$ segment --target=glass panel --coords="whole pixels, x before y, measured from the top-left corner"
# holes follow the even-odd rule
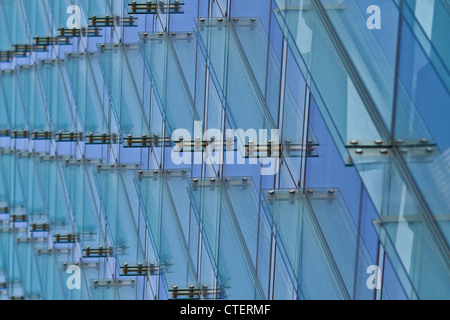
[[[112,18],[118,16],[123,16],[124,13],[123,10],[124,1],[118,0],[81,0],[87,12],[88,17],[91,18],[95,16],[99,18],[108,16]]]
[[[66,256],[62,255],[56,255],[58,261],[59,271],[62,279],[64,292],[66,300],[90,300],[92,296],[89,290],[88,282],[87,281],[87,277],[93,273],[97,274],[101,272],[99,270],[102,265],[98,263],[92,262],[94,263],[83,262],[85,263],[75,262],[71,262],[70,255]],[[79,284],[79,288],[73,287],[74,283],[73,277],[76,273],[80,276],[78,284]]]
[[[394,268],[398,275],[407,295],[411,299],[442,299],[447,300],[450,296],[450,277],[448,265],[448,260],[444,261],[439,259],[439,253],[431,240],[431,235],[425,226],[417,215],[408,215],[401,217],[382,217],[381,220],[374,221],[375,228],[391,261]],[[445,217],[443,223],[449,224]]]
[[[98,56],[94,54],[73,54],[67,55],[66,61],[67,71],[71,84],[73,95],[77,106],[78,116],[87,136],[96,139],[97,137],[101,140],[93,140],[96,141],[101,141],[102,136],[110,136],[111,130],[107,115],[104,109],[102,95],[104,83],[101,74]],[[116,122],[113,116],[111,122]]]
[[[30,129],[33,139],[37,139],[42,133],[51,131],[47,114],[47,108],[42,91],[41,85],[37,70],[34,65],[29,66],[20,66],[19,69],[18,76],[20,87],[27,116]]]
[[[258,240],[259,202],[259,198],[252,177],[231,177],[225,179],[224,185],[233,211],[236,217],[238,225],[243,235],[247,247],[253,263],[256,267],[256,261]]]
[[[169,289],[173,289],[175,285],[178,290],[187,289],[199,289],[194,268],[184,236],[183,232],[165,176],[162,171],[147,171],[142,173],[137,173],[136,185],[145,214],[147,220],[147,224],[152,236],[152,243],[159,257],[158,265],[160,270],[164,275],[167,294],[169,296]],[[171,171],[169,174],[172,180],[177,176],[180,183],[187,175],[180,171]],[[177,291],[172,291],[172,295],[176,292]]]
[[[0,150],[0,161],[1,175],[5,192],[5,198],[7,205],[7,211],[10,215],[10,219],[14,215],[20,216],[26,214],[25,206],[26,204],[23,186],[22,185],[17,162],[15,151],[5,150]]]
[[[63,27],[66,28],[70,28],[67,24],[69,17],[73,16],[74,10],[67,12],[69,7],[74,5],[82,8],[81,4],[79,0],[48,0],[51,11],[54,21],[55,28],[58,29]],[[80,17],[81,18],[80,25],[82,26],[87,26],[87,21],[86,16],[84,10],[80,10]]]
[[[397,0],[394,2],[401,7],[404,18],[414,33],[417,40],[421,45],[436,70],[445,84],[448,90],[450,90],[450,63],[447,58],[450,54],[450,48],[446,33],[442,30],[447,30],[450,26],[450,3],[445,0],[433,0],[429,1],[419,0],[407,0],[403,1]]]
[[[60,60],[46,60],[41,62],[39,71],[42,82],[43,91],[47,104],[49,116],[56,134],[60,132],[65,135],[71,132],[74,133],[76,130],[73,120],[72,113],[72,101],[69,97],[70,92],[63,71],[64,70]]]
[[[450,204],[446,192],[450,179],[450,160],[445,158],[450,148],[450,139],[448,133],[448,120],[450,116],[450,95],[435,70],[430,63],[429,58],[417,42],[410,28],[403,21],[402,30],[402,46],[406,49],[401,51],[399,57],[399,68],[398,75],[399,89],[396,102],[396,115],[395,142],[400,149],[400,155],[429,210],[434,215],[445,215],[450,211]]]
[[[80,161],[67,159],[63,167],[63,171],[69,196],[73,210],[74,220],[77,227],[78,241],[82,249],[83,256],[88,257],[104,257],[112,254],[111,249],[107,245],[107,241],[100,223],[100,207],[93,192],[97,191],[91,186],[90,175],[93,169],[89,163]]]
[[[379,10],[389,11],[389,18],[396,22],[392,23],[384,23],[382,30],[382,34],[377,36],[368,26],[367,7],[357,1],[353,0],[335,1],[337,0],[320,0],[320,3],[315,10],[319,16],[322,9],[331,25],[334,33],[338,36],[339,40],[359,77],[379,114],[390,133],[392,126],[392,104],[394,93],[394,68],[385,53],[390,48],[395,48],[397,41],[397,26],[395,17],[399,13],[394,5],[386,6]],[[351,68],[346,71],[351,73]],[[383,49],[382,45],[388,47]],[[319,2],[314,0],[312,3]]]
[[[382,222],[389,221],[399,222],[414,221],[414,228],[408,226],[404,223],[396,223],[394,227],[385,228],[387,235],[392,239],[401,239],[402,244],[400,259],[403,264],[413,265],[416,258],[426,253],[426,257],[419,258],[433,265],[433,272],[421,274],[418,280],[426,282],[428,277],[439,274],[446,274],[450,269],[448,263],[448,249],[447,244],[450,238],[449,225],[445,222],[444,215],[435,215],[435,221],[431,221],[415,194],[412,188],[405,178],[397,159],[390,150],[355,149],[354,163],[379,214]],[[411,156],[409,166],[415,173],[416,177],[420,177],[422,173],[426,173],[426,166],[423,159],[428,157],[433,162],[432,155],[427,156],[419,152],[414,160],[411,160],[414,155]],[[418,269],[406,268],[416,290],[420,291],[413,272]],[[419,237],[423,243],[424,250],[412,250],[413,246]],[[440,204],[447,205],[440,198]],[[437,280],[430,279],[429,284]],[[396,247],[400,240],[395,240]],[[391,257],[396,268],[395,259]],[[405,149],[410,153],[413,149]],[[435,196],[428,193],[429,198]],[[416,160],[419,156],[422,160]],[[440,229],[436,228],[435,223]]]
[[[10,43],[13,45],[17,44],[21,45],[30,44],[30,39],[27,28],[27,24],[22,5],[22,1],[12,0],[5,0],[1,2],[3,9],[3,14],[7,25],[6,29],[9,35]]]
[[[197,42],[192,32],[178,32],[176,33],[172,33],[170,38],[172,45],[173,43],[174,52],[181,67],[182,72],[186,81],[186,83],[189,88],[192,98],[195,94],[196,83],[196,79],[199,75],[197,73],[196,66],[195,62],[197,57]]]
[[[100,165],[97,169],[95,176],[98,190],[100,194],[103,209],[106,217],[108,228],[108,232],[111,236],[118,262],[121,268],[121,275],[131,275],[133,274],[146,275],[145,269],[146,265],[143,253],[143,248],[138,235],[136,224],[127,193],[127,190],[124,185],[121,169],[115,166],[104,165]],[[139,263],[144,270],[139,273],[137,269]],[[128,266],[131,271],[127,271]]]
[[[90,281],[92,297],[92,300],[137,300],[142,299],[138,291],[138,286],[135,279],[96,279]]]
[[[280,100],[280,91],[281,61],[276,53],[272,43],[269,44],[268,36],[260,19],[256,18],[236,18],[231,21],[241,46],[245,53],[260,90],[266,98],[266,102],[274,122],[278,122],[278,116]],[[290,84],[287,80],[286,84],[284,101],[283,136],[285,150],[289,150],[294,151],[303,144],[303,129],[304,119],[303,115],[304,109],[295,99]],[[314,144],[317,145],[317,139],[312,128],[309,128],[310,145]],[[305,102],[302,99],[301,103]]]
[[[51,25],[50,26],[51,21],[47,13],[47,5],[45,0],[22,0],[24,9],[26,14],[30,29],[31,35],[33,37],[37,36],[40,37],[44,37],[51,36],[53,32]],[[15,1],[18,3],[21,1]]]
[[[14,137],[14,130],[17,130],[17,134],[23,133],[23,131],[27,132],[28,126],[25,109],[22,102],[21,95],[19,88],[18,82],[18,78],[15,70],[5,71],[0,72],[0,83],[2,87],[4,101],[7,109],[5,114],[9,117],[9,121],[10,129]]]
[[[213,81],[218,92],[220,92],[221,98],[226,104],[225,109],[228,113],[227,115],[233,129],[241,129],[245,131],[252,129],[257,131],[261,129],[275,129],[275,126],[270,115],[263,96],[259,88],[258,83],[252,73],[249,65],[231,25],[227,21],[219,19],[205,19],[196,19],[198,38],[201,49],[210,69]],[[278,137],[271,131],[268,138],[278,142]],[[244,133],[239,135],[240,143],[246,144]]]
[[[359,274],[355,275],[355,270],[359,270],[364,276],[368,267],[374,264],[362,239],[358,237],[358,231],[339,189],[331,189],[327,190],[317,189],[309,189],[306,194],[314,215],[323,234],[349,293],[354,299],[373,299],[373,291],[368,289],[365,282],[361,283],[354,282],[359,276]],[[359,293],[358,298],[352,295],[357,290]]]
[[[147,108],[144,110],[143,99],[143,92],[139,90],[137,86],[142,80],[137,78],[137,74],[134,70],[144,70],[144,62],[137,44],[106,44],[99,46],[99,51],[100,63],[111,100],[113,109],[119,121],[121,134],[127,138],[139,138],[151,136],[151,130],[149,126],[149,117]]]
[[[203,238],[207,246],[207,252],[213,262],[218,275],[219,287],[221,291],[222,298],[227,299],[264,299],[263,294],[254,268],[240,229],[237,224],[236,218],[225,196],[222,184],[214,179],[197,179],[192,182],[189,190],[196,214],[198,220],[202,227]]]
[[[187,140],[193,140],[194,132],[194,122],[199,121],[199,117],[194,107],[194,103],[182,70],[187,71],[186,68],[182,69],[182,65],[186,66],[186,62],[180,63],[177,57],[174,47],[175,41],[179,47],[180,42],[186,43],[186,40],[193,39],[193,35],[183,34],[168,35],[160,33],[158,34],[150,33],[152,34],[141,34],[141,41],[147,69],[152,78],[153,84],[159,105],[170,136],[178,129],[185,129],[190,135],[190,137],[183,137]],[[196,58],[188,56],[190,51],[182,53],[188,57],[182,58],[192,63]],[[178,140],[178,136],[171,139]]]
[[[275,16],[309,87],[330,130],[334,134],[333,138],[338,145],[352,146],[355,140],[359,145],[365,145],[388,144],[388,136],[365,89],[348,58],[330,34],[330,30],[324,26],[324,17],[317,8],[316,1],[309,0],[304,2],[297,0],[277,0],[278,7],[275,11]],[[344,150],[340,149],[343,160],[347,157]]]
[[[27,218],[31,231],[49,231],[48,220],[46,214],[46,207],[44,198],[45,196],[42,192],[41,183],[39,179],[36,160],[33,154],[29,153],[19,152],[16,153],[15,166],[16,173],[15,177],[22,187],[25,200],[25,210],[28,216]],[[37,229],[35,224],[39,226]]]
[[[48,244],[43,241],[35,241],[33,248],[37,266],[37,270],[39,271],[39,276],[41,281],[42,293],[42,299],[47,300],[64,300],[65,298],[62,280],[60,276],[60,272],[58,264],[56,257],[57,253],[57,249],[47,248]]]
[[[67,195],[60,169],[59,160],[52,156],[40,156],[37,167],[42,188],[42,192],[45,197],[45,204],[48,215],[48,219],[55,243],[71,243],[75,242],[77,236],[73,227]]]
[[[265,202],[265,212],[283,259],[287,265],[290,277],[294,283],[298,283],[299,289],[299,295],[305,299],[350,299],[325,241],[316,222],[312,216],[305,197],[300,190],[263,191]]]

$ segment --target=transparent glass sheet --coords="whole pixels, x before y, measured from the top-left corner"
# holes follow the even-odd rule
[[[194,66],[195,56],[190,56],[191,51],[185,51],[179,58],[186,61],[179,61],[174,47],[175,42],[179,47],[180,43],[186,44],[186,40],[192,41],[194,35],[182,34],[175,34],[169,35],[161,33],[152,33],[148,34],[141,34],[141,44],[148,72],[151,76],[153,85],[163,118],[168,130],[168,134],[171,140],[178,140],[179,136],[183,136],[187,140],[193,140],[194,136],[194,122],[199,121],[199,117],[194,107],[194,103],[185,77],[182,71],[189,72],[186,69],[186,62],[192,63],[191,67]],[[171,136],[177,130],[184,130],[183,134],[176,137]],[[181,66],[185,66],[184,70]],[[190,136],[186,136],[188,132]]]
[[[142,78],[138,79],[138,73],[133,70],[144,70],[144,62],[137,44],[105,44],[99,46],[99,51],[100,63],[111,100],[112,106],[120,125],[120,130],[123,137],[139,138],[152,135],[149,125],[149,108],[144,108],[144,94],[143,89],[137,87],[137,83],[141,82]]]
[[[231,177],[225,179],[224,184],[225,189],[239,226],[242,231],[243,236],[253,263],[256,267],[256,263],[258,240],[259,203],[259,197],[255,187],[254,180],[250,177]]]
[[[251,67],[258,84],[260,91],[265,95],[267,104],[274,122],[278,120],[278,111],[280,100],[280,86],[281,62],[274,49],[272,43],[269,44],[269,39],[261,19],[257,18],[236,18],[231,21],[242,48]],[[288,81],[285,90],[283,132],[283,139],[289,143],[297,146],[302,144],[304,116],[303,115],[303,107],[299,106],[294,97]],[[317,139],[312,128],[309,128],[309,135],[314,144],[317,144]]]
[[[333,41],[329,31],[324,24],[324,17],[317,8],[317,0],[310,0],[302,2],[298,0],[276,0],[278,7],[274,12],[276,18],[291,49],[294,56],[328,126],[335,128],[330,130],[337,145],[351,146],[354,139],[360,145],[367,145],[374,146],[377,140],[382,144],[388,144],[388,134],[384,130],[382,121],[378,118],[377,113],[369,97],[368,93],[355,72],[354,67],[348,60],[341,48]],[[341,12],[339,8],[334,10],[332,5],[330,10]],[[340,149],[342,156],[346,158],[345,153]],[[389,104],[382,106],[388,108]],[[388,111],[386,111],[386,121]]]
[[[329,249],[314,218],[308,206],[306,198],[300,190],[278,190],[273,192],[265,190],[263,192],[265,200],[264,204],[266,216],[269,221],[282,257],[286,264],[292,281],[298,284],[298,294],[305,299],[350,299],[341,277],[330,254]]]
[[[421,220],[417,215],[409,215],[402,217],[395,217],[391,216],[383,217],[379,220],[374,222],[373,224],[387,253],[409,299],[428,299],[447,300],[450,296],[450,277],[449,260],[439,260],[439,253],[436,248],[430,240],[431,236],[427,229]],[[444,218],[442,223],[450,224],[448,218]]]
[[[125,275],[135,274],[135,272],[130,272],[124,271],[124,266],[135,267],[141,264],[144,268],[146,265],[144,259],[142,244],[138,235],[136,222],[131,209],[131,205],[125,188],[120,167],[105,165],[97,168],[96,174],[95,174],[98,191],[100,195],[103,209],[106,217],[108,228],[108,232],[111,236],[116,257],[121,268],[121,274]],[[146,274],[144,269],[141,275]]]
[[[15,151],[5,150],[1,149],[0,152],[0,168],[1,178],[0,183],[1,181],[3,185],[4,195],[6,203],[6,207],[3,208],[5,213],[10,213],[10,218],[14,215],[26,215],[25,204],[26,204],[24,192],[18,168],[17,159]]]
[[[47,209],[48,216],[48,220],[55,242],[68,243],[75,242],[76,235],[72,223],[72,218],[70,212],[70,208],[66,191],[62,176],[59,160],[52,156],[43,156],[39,158],[37,167],[40,181],[41,181],[42,192],[45,196],[45,205]]]
[[[147,225],[151,233],[152,239],[152,245],[154,246],[159,258],[158,264],[160,272],[164,275],[167,293],[169,295],[169,289],[176,285],[179,289],[187,289],[191,286],[195,287],[190,289],[199,289],[194,268],[176,209],[163,171],[146,171],[137,174],[136,185],[140,197],[140,201],[145,213]],[[170,174],[172,180],[178,175],[181,181],[187,175],[180,171],[171,171]]]
[[[171,41],[182,70],[186,83],[189,88],[192,97],[194,97],[196,89],[196,77],[198,76],[196,67],[197,47],[197,42],[195,37],[192,31],[188,32],[182,32],[172,33]]]
[[[48,0],[48,1],[54,21],[56,29],[63,28],[69,28],[68,21],[72,23],[75,22],[73,14],[75,13],[73,5],[83,9],[80,12],[80,24],[82,27],[88,25],[86,15],[81,4],[80,0]],[[72,20],[68,19],[72,16]]]
[[[42,299],[47,300],[64,300],[65,298],[63,286],[67,286],[67,283],[63,283],[61,276],[57,259],[58,249],[49,248],[47,243],[41,239],[34,240],[33,253],[35,257],[38,272],[42,289]]]
[[[103,102],[103,88],[104,84],[97,54],[83,54],[81,53],[68,55],[66,61],[67,72],[70,80],[73,94],[77,107],[78,115],[81,123],[87,136],[92,134],[94,137],[104,135],[108,136],[111,134],[110,129],[110,124],[108,121],[108,116],[105,112]],[[113,116],[111,122],[116,121]]]
[[[41,83],[37,69],[34,65],[29,66],[20,66],[19,68],[18,77],[24,105],[28,118],[29,127],[32,134],[32,138],[37,139],[36,133],[39,134],[45,132],[51,132],[50,128],[49,119],[47,113],[47,106],[42,91]]]
[[[394,88],[394,75],[395,71],[393,66],[386,55],[385,50],[381,44],[388,44],[394,48],[397,41],[397,25],[385,23],[383,32],[384,42],[380,42],[373,30],[368,28],[368,16],[366,12],[367,7],[360,4],[355,0],[346,0],[342,1],[336,0],[313,0],[310,4],[321,2],[316,7],[321,9],[312,9],[318,13],[322,9],[326,15],[332,26],[333,30],[337,35],[341,44],[344,48],[353,66],[378,112],[389,131],[392,129],[392,119]],[[389,10],[393,20],[398,13],[395,6],[383,7],[383,10]]]
[[[401,7],[404,18],[415,35],[417,40],[425,51],[431,62],[445,84],[448,90],[450,90],[450,63],[448,57],[450,54],[450,47],[447,35],[443,30],[447,30],[450,26],[450,3],[445,0],[433,0],[429,1],[419,0],[395,0],[395,3]]]
[[[367,299],[369,300],[373,298],[373,291],[368,289],[365,281],[361,283],[355,283],[355,279],[360,278],[355,274],[355,270],[360,270],[365,278],[367,268],[374,264],[362,239],[358,237],[358,231],[339,189],[309,189],[306,194],[314,215],[329,247],[332,255],[350,295],[357,291],[360,293],[358,297],[353,297],[353,299]],[[360,287],[354,291],[355,286]]]
[[[93,273],[98,274],[99,272],[100,264],[95,262],[91,263],[86,262],[82,263],[64,259],[64,255],[60,255],[62,256],[57,256],[59,273],[62,279],[65,298],[67,300],[88,300],[92,299],[92,295],[89,289],[88,277]],[[80,276],[78,284],[79,284],[79,287],[74,287],[75,283],[73,278],[76,273]]]
[[[47,227],[46,231],[48,232],[48,220],[46,214],[45,196],[42,192],[41,183],[39,179],[36,159],[34,155],[30,153],[16,152],[15,155],[15,177],[22,187],[25,203],[25,210],[27,214],[27,220],[32,231],[32,225],[35,224],[43,226],[44,223],[47,223]]]
[[[94,300],[137,300],[142,299],[138,291],[138,286],[136,282],[136,279],[132,278],[133,279],[100,279],[90,280],[90,288],[92,296],[91,299]]]
[[[39,276],[33,251],[33,242],[24,229],[9,229],[3,228],[0,233],[1,252],[4,263],[4,268],[7,292],[10,299],[41,299],[41,289]]]
[[[30,36],[28,32],[26,19],[23,13],[22,1],[12,0],[5,0],[0,3],[3,9],[3,15],[2,19],[5,19],[7,26],[7,31],[9,35],[10,43],[13,45],[17,44],[21,45],[30,44]]]
[[[60,132],[64,134],[77,132],[73,120],[72,113],[73,107],[72,100],[69,96],[71,93],[70,89],[63,72],[65,69],[60,60],[46,60],[41,62],[39,70],[43,91],[47,104],[49,116],[56,134]]]
[[[237,38],[233,31],[231,24],[224,19],[202,19],[195,19],[197,26],[198,40],[212,76],[213,81],[218,91],[229,120],[234,129],[241,129],[244,131],[251,129],[258,131],[264,129],[268,130],[268,138],[278,142],[278,137],[271,131],[275,126],[257,82],[251,71],[250,67]],[[241,144],[246,144],[245,135],[243,132],[239,136]]]
[[[106,237],[100,223],[100,207],[96,200],[95,189],[91,184],[90,177],[93,170],[93,165],[80,161],[67,159],[63,168],[63,172],[65,179],[69,197],[72,206],[75,224],[77,228],[78,241],[82,249],[83,256],[88,257],[104,257],[112,254],[111,250],[108,246]]]
[[[53,33],[52,25],[47,12],[48,7],[46,6],[47,1],[43,0],[22,0],[23,6],[29,25],[31,37],[44,37],[51,36]],[[21,1],[15,1],[18,3]]]
[[[244,299],[251,300],[264,298],[258,279],[242,234],[230,205],[226,198],[222,184],[214,179],[198,179],[197,182],[193,181],[189,189],[194,208],[203,233],[204,240],[207,246],[208,254],[212,260],[217,271],[220,291],[223,299]]]
[[[5,114],[9,117],[9,121],[10,129],[12,133],[16,130],[19,132],[28,131],[28,122],[26,113],[22,102],[21,93],[19,87],[18,79],[17,74],[14,69],[10,71],[2,71],[0,74],[0,82],[3,92],[3,97],[6,108],[6,112]]]
[[[391,239],[401,239],[405,247],[400,257],[403,263],[408,260],[410,264],[414,255],[427,263],[433,264],[434,272],[421,274],[421,281],[427,282],[427,277],[440,273],[445,274],[449,272],[448,257],[448,243],[450,238],[449,225],[445,220],[446,214],[437,214],[431,219],[418,199],[403,173],[397,158],[393,154],[391,150],[361,149],[355,149],[354,162],[376,209],[380,215],[382,222],[389,221],[398,222],[398,231],[394,227],[384,228]],[[439,163],[438,159],[433,159],[433,154],[421,148],[418,152],[414,148],[409,149],[400,149],[401,154],[409,154],[406,161],[415,179],[419,179],[428,172],[433,172],[435,167],[432,162]],[[419,236],[426,250],[411,250]],[[441,209],[448,205],[446,200],[441,198],[439,204]],[[429,192],[423,194],[426,196],[425,200],[431,200],[435,195]],[[415,228],[408,227],[408,224],[401,223],[413,219]],[[426,183],[433,185],[436,181],[428,179]],[[411,269],[407,269],[408,274],[415,271]],[[433,283],[434,280],[430,279],[428,283]],[[445,169],[441,167],[436,172]],[[413,276],[409,274],[414,284]],[[420,255],[427,254],[426,258]]]
[[[431,212],[436,218],[444,234],[449,234],[450,230],[450,225],[445,223],[441,225],[439,221],[439,216],[447,216],[450,212],[450,197],[448,189],[450,182],[450,168],[448,162],[438,148],[430,146],[428,147],[413,146],[407,147],[400,148],[400,153],[416,185],[420,191],[422,196],[426,202]],[[446,240],[450,242],[450,237]]]
[[[92,19],[92,16],[96,16],[98,18],[103,18],[107,16],[111,17],[117,17],[115,16],[123,17],[124,13],[127,14],[125,9],[125,13],[123,9],[125,2],[120,0],[81,0],[86,10],[88,17]]]

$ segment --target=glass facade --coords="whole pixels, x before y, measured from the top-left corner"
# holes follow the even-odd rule
[[[0,0],[0,300],[257,300],[336,299],[357,300],[450,299],[450,31],[450,2],[446,0],[189,0],[140,1],[122,0]]]

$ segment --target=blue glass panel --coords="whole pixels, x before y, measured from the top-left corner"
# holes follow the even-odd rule
[[[308,206],[306,198],[300,190],[290,190],[264,191],[265,205],[265,211],[282,256],[287,265],[289,275],[294,283],[298,283],[299,289],[298,295],[306,299],[346,299],[350,298],[344,286],[343,281],[336,267],[324,238]]]
[[[19,66],[18,77],[20,88],[22,94],[23,102],[28,119],[29,127],[32,132],[32,138],[36,139],[38,136],[35,134],[52,131],[50,129],[49,119],[47,113],[47,106],[43,95],[41,83],[37,69],[33,64],[29,66]]]
[[[224,101],[223,105],[233,129],[241,129],[244,131],[251,129],[255,130],[268,129],[268,138],[277,141],[279,140],[277,135],[270,131],[276,127],[269,113],[268,108],[262,95],[257,82],[252,72],[230,23],[219,18],[220,19],[196,19],[198,37],[200,46],[212,76],[215,87],[220,94],[220,99]],[[241,144],[246,144],[245,133],[238,134]]]
[[[187,140],[193,139],[194,133],[194,122],[199,121],[199,117],[195,109],[192,97],[190,93],[189,88],[183,73],[185,70],[187,77],[189,72],[186,68],[186,63],[180,63],[175,52],[174,43],[178,43],[177,46],[192,40],[193,34],[180,34],[168,35],[161,33],[141,34],[141,44],[146,64],[147,69],[152,78],[152,82],[164,121],[167,127],[169,136],[172,136],[177,129],[185,129],[190,135],[190,137],[183,137]],[[187,51],[183,53],[186,57],[181,58],[193,63],[195,58],[188,55],[193,51]],[[178,140],[178,137],[173,136],[171,140]],[[185,66],[183,70],[180,66]]]
[[[120,129],[122,136],[129,138],[138,138],[152,136],[151,130],[149,126],[149,117],[148,112],[143,104],[143,93],[138,89],[137,84],[141,81],[133,70],[144,70],[144,61],[141,55],[137,44],[117,44],[111,45],[107,44],[99,46],[99,52],[100,62],[114,111],[120,125]]]
[[[106,216],[108,227],[108,232],[111,236],[116,257],[121,268],[121,274],[128,275],[133,274],[146,275],[146,263],[143,251],[143,247],[138,235],[135,217],[134,216],[124,183],[120,167],[116,166],[100,165],[95,175],[96,179],[97,189],[100,195],[103,209]],[[142,267],[142,271],[138,272],[137,268],[140,263]],[[137,269],[128,272],[127,267]]]
[[[74,124],[72,113],[74,109],[69,95],[71,92],[64,73],[65,69],[60,60],[45,60],[41,62],[39,70],[40,77],[42,81],[42,87],[47,105],[49,116],[55,132],[56,133],[60,132],[64,134],[72,133],[76,132],[76,128]]]
[[[340,190],[336,189],[308,189],[307,198],[310,204],[315,217],[331,251],[333,257],[349,293],[355,298],[353,294],[357,289],[359,292],[357,299],[373,299],[373,292],[367,288],[365,280],[358,284],[356,281],[361,274],[365,277],[367,268],[374,264],[362,239],[359,237],[357,228],[341,194]]]
[[[308,1],[304,2],[280,0],[276,1],[279,8],[275,9],[275,16],[292,51],[302,73],[337,144],[351,146],[354,140],[360,145],[375,145],[376,141],[382,144],[389,144],[388,135],[366,90],[348,57],[333,37],[320,6],[317,6],[317,1]],[[344,150],[340,149],[343,159],[347,158]],[[389,120],[388,111],[385,111],[385,119]],[[321,55],[313,54],[320,51]],[[389,104],[382,106],[389,108]]]
[[[104,101],[102,97],[104,83],[101,74],[98,56],[94,54],[73,54],[67,55],[66,65],[68,74],[71,84],[72,91],[77,107],[78,116],[87,136],[100,137],[103,135],[110,136],[111,130],[115,124],[115,119],[113,115],[110,119],[104,109]]]
[[[158,254],[158,264],[160,272],[164,274],[166,289],[167,291],[175,286],[180,290],[185,289],[199,289],[195,275],[193,263],[189,254],[187,245],[169,188],[163,171],[149,171],[137,174],[136,185],[138,191],[140,195],[141,202],[146,214],[147,224],[152,236],[152,244]],[[169,174],[172,180],[177,176],[181,183],[186,177],[186,173],[171,171]]]
[[[189,189],[198,221],[201,225],[204,240],[207,244],[208,254],[212,260],[218,276],[219,286],[223,299],[263,299],[262,291],[254,268],[240,229],[237,223],[236,218],[225,196],[222,184],[214,179],[198,179],[193,180]]]

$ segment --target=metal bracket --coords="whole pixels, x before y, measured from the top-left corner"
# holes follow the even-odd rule
[[[59,36],[62,37],[82,37],[86,36],[89,37],[93,37],[100,36],[100,31],[103,29],[97,27],[91,28],[87,28],[77,29],[75,28],[71,29],[67,29],[63,27],[62,26],[59,30]]]
[[[92,285],[94,289],[96,289],[100,287],[104,287],[109,288],[113,286],[120,287],[125,286],[129,286],[133,287],[137,284],[135,279],[126,280],[120,279],[107,279],[105,280],[96,280],[92,281]]]
[[[182,6],[184,2],[176,0],[167,4],[164,2],[159,4],[155,1],[156,2],[147,1],[143,3],[138,3],[137,1],[133,1],[128,5],[129,7],[130,13],[137,14],[157,14],[158,9],[163,13],[167,13],[167,11],[172,14],[183,13]]]
[[[67,141],[71,141],[82,140],[83,138],[83,134],[82,132],[78,133],[75,133],[72,131],[68,133],[64,133],[60,131],[56,136],[57,141],[60,142]]]
[[[15,223],[13,222],[24,222],[28,221],[28,219],[26,215],[24,214],[19,215],[13,214],[10,216],[11,222]]]
[[[140,137],[133,137],[130,133],[125,140],[126,142],[126,146],[131,147],[147,147],[170,146],[170,140],[168,137],[162,138],[157,134],[154,134],[153,137],[149,137],[145,134],[144,134]]]
[[[31,225],[31,232],[44,232],[49,231],[50,227],[50,225],[46,223],[39,224],[33,223]]]
[[[25,54],[31,52],[45,52],[48,50],[48,46],[47,45],[33,44],[25,44],[19,45],[21,44],[15,44],[13,47],[13,51],[16,53],[21,53]]]
[[[189,288],[178,288],[178,286],[174,285],[169,291],[174,299],[175,299],[181,296],[182,297],[184,296],[193,299],[195,295],[199,298],[201,297],[199,296],[207,297],[208,295],[212,295],[214,294],[218,296],[221,294],[219,289],[212,289],[205,285],[200,289],[201,288],[195,288],[194,285],[190,285]]]
[[[32,139],[35,140],[41,139],[46,140],[51,139],[52,137],[52,133],[48,131],[38,132],[36,129],[32,134]]]
[[[33,38],[35,45],[41,46],[60,45],[71,45],[73,40],[69,37],[51,37],[49,36],[45,37],[41,37],[37,36]]]
[[[107,257],[113,255],[113,248],[111,247],[106,249],[101,246],[100,246],[96,249],[90,248],[88,245],[84,250],[83,248],[83,253],[88,257]]]
[[[111,17],[107,15],[103,18],[99,18],[94,15],[89,19],[92,26],[93,27],[105,27],[124,26],[129,27],[133,26],[137,26],[134,24],[137,19],[133,16],[122,18],[119,16]]]
[[[124,275],[135,274],[145,276],[148,272],[150,275],[154,275],[158,273],[160,269],[161,268],[154,263],[150,263],[148,266],[144,266],[141,262],[140,264],[139,262],[137,266],[130,266],[126,263],[124,263],[120,268],[122,271]]]
[[[70,233],[66,234],[67,235],[62,235],[58,233],[56,234],[55,234],[53,238],[54,238],[55,243],[73,243],[77,240],[77,236]]]

